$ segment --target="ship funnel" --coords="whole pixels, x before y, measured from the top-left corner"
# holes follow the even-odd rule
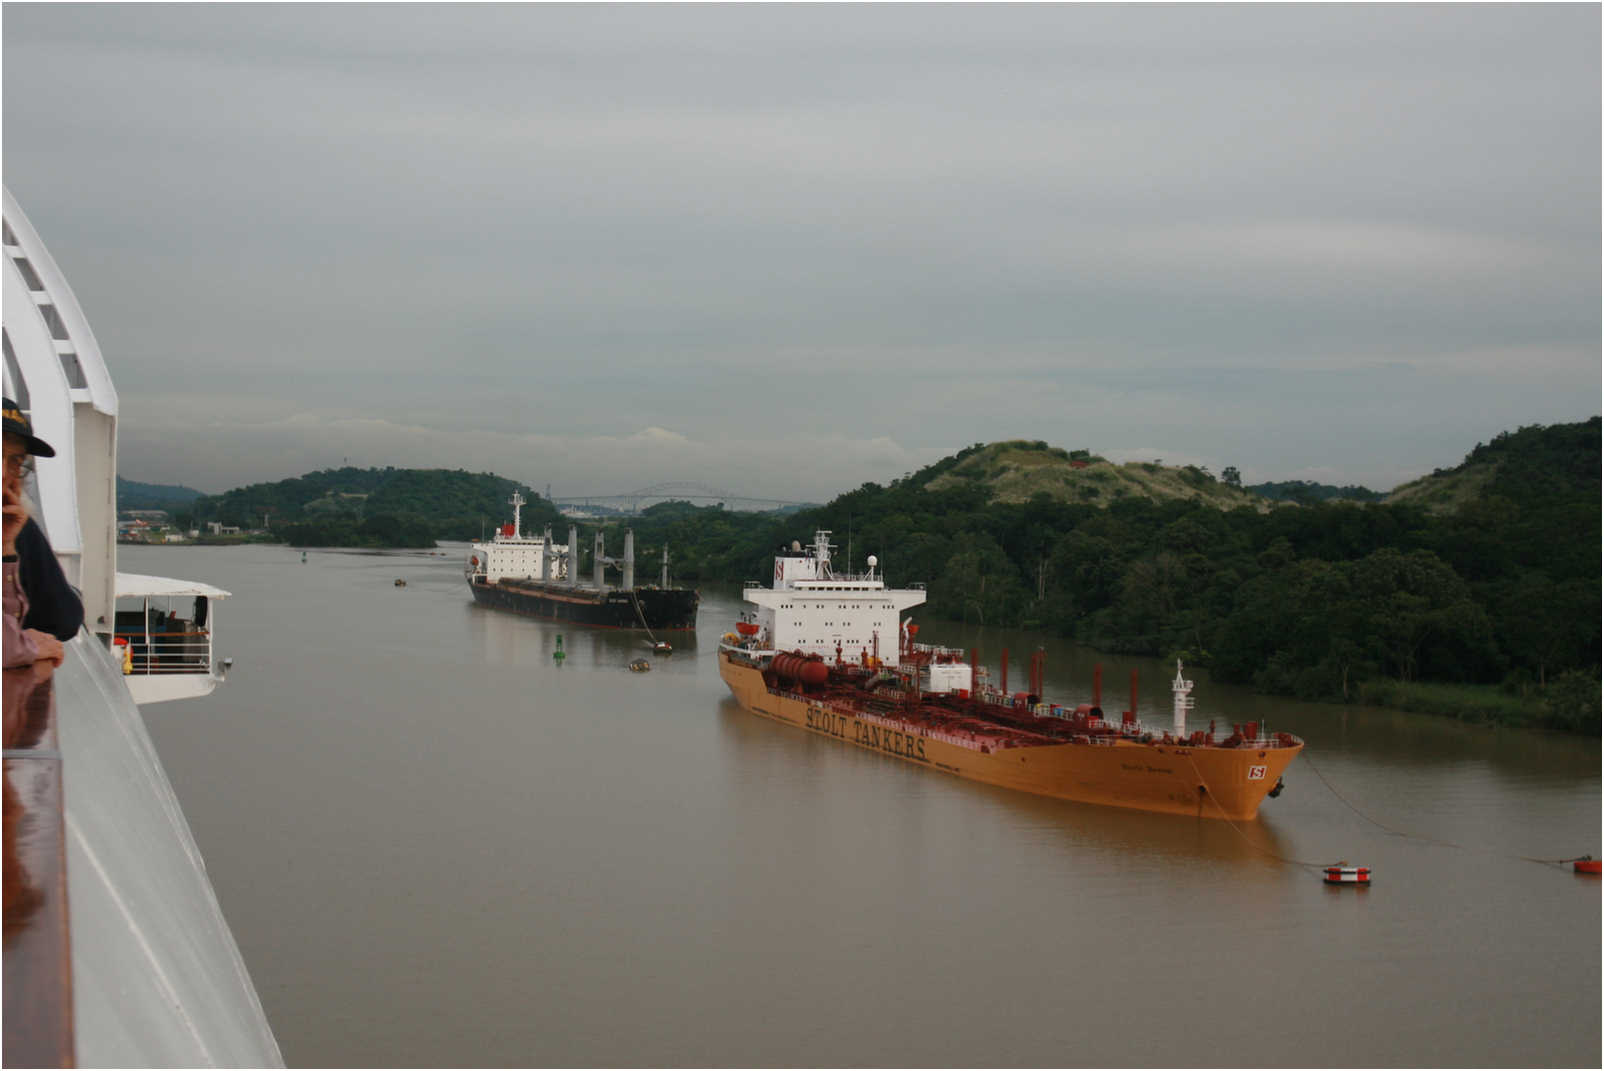
[[[634,565],[635,567],[634,540],[632,529],[626,529],[622,567],[622,589],[632,591],[635,586]]]
[[[578,573],[577,569],[578,561],[578,531],[577,526],[571,525],[569,531],[567,550],[567,565],[566,576],[570,585],[578,586]]]
[[[593,566],[594,585],[598,591],[603,590],[605,585],[605,538],[602,531],[598,526],[594,541]]]

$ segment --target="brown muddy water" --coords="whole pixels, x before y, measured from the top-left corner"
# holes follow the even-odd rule
[[[1307,740],[1281,795],[1244,826],[1051,801],[969,783],[742,713],[719,680],[713,654],[737,607],[736,589],[705,589],[697,637],[674,635],[675,654],[651,656],[637,636],[559,626],[475,607],[460,576],[463,552],[370,554],[264,547],[121,548],[120,569],[203,580],[235,593],[215,611],[218,653],[236,659],[232,678],[210,698],[143,708],[284,1054],[291,1066],[1598,1066],[1601,1053],[1600,882],[1539,861],[1601,853],[1599,742],[1393,712],[1273,700],[1212,683],[1198,669],[1196,723],[1258,720]],[[1045,646],[1049,697],[1085,702],[1097,656],[1048,637],[924,621],[921,640],[980,647],[987,661]],[[1142,717],[1167,722],[1171,666],[1104,655],[1105,705],[1120,710],[1131,667],[1142,670]],[[1335,888],[1279,858],[1372,867],[1371,889]],[[645,654],[652,672],[630,673],[625,663]],[[561,632],[568,659],[551,658]]]

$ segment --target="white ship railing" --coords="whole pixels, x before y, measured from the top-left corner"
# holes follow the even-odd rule
[[[189,673],[210,673],[212,669],[212,639],[208,630],[154,634],[135,633],[118,635],[116,639],[125,641],[128,652],[123,661],[126,675]],[[118,643],[119,652],[125,643]]]

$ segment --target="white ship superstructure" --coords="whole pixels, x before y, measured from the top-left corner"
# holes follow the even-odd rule
[[[923,585],[904,589],[888,588],[874,555],[868,556],[866,573],[836,573],[832,565],[834,547],[828,530],[818,530],[811,545],[804,548],[797,540],[775,557],[772,584],[766,589],[757,582],[748,582],[742,597],[754,606],[737,626],[743,636],[742,649],[749,657],[794,652],[819,655],[830,662],[866,664],[895,663],[912,642],[908,624],[901,613],[927,601]],[[927,683],[935,691],[954,691],[971,687],[971,667],[955,661],[929,665]]]
[[[482,577],[486,583],[495,584],[504,578],[562,582],[570,578],[570,550],[577,542],[577,529],[570,527],[570,538],[568,544],[555,544],[549,526],[541,536],[524,536],[521,527],[521,508],[526,502],[521,493],[514,493],[509,502],[515,511],[513,523],[498,528],[492,540],[472,543],[468,575]]]

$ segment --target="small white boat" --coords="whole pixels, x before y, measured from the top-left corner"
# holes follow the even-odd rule
[[[215,602],[230,596],[230,592],[195,581],[120,572],[116,574],[116,607],[113,641],[114,651],[122,661],[125,681],[136,703],[143,704],[208,695],[223,681],[233,662],[233,658],[214,659]]]

